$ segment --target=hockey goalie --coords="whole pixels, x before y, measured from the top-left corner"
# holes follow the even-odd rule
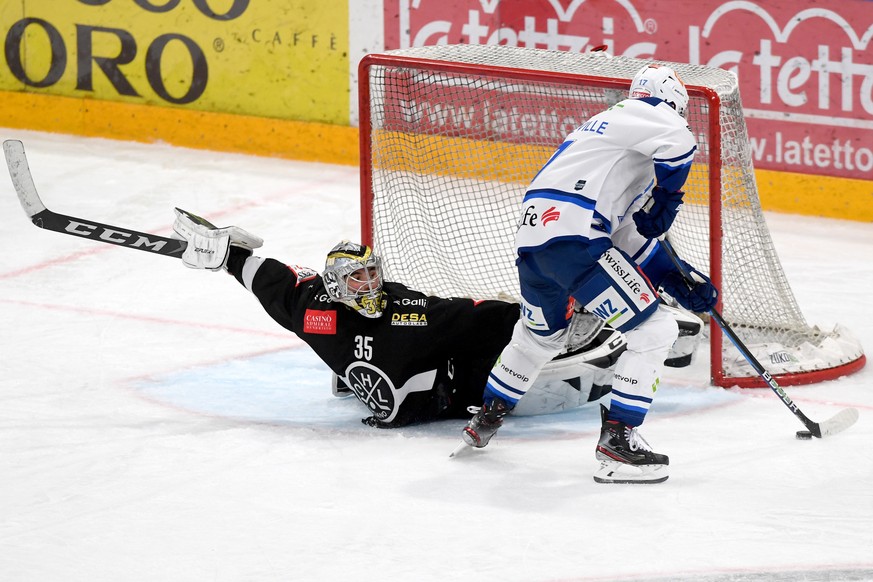
[[[389,428],[449,418],[470,418],[469,408],[480,402],[482,387],[502,348],[508,343],[520,312],[518,304],[498,300],[476,301],[466,298],[429,296],[397,282],[383,281],[381,259],[369,246],[343,241],[329,251],[323,272],[254,255],[262,240],[236,227],[218,228],[196,215],[177,209],[174,231],[188,243],[182,258],[187,267],[227,272],[256,296],[265,310],[278,323],[306,342],[334,373],[333,392],[337,396],[352,395],[367,407],[370,415],[362,420],[372,427]],[[521,415],[552,413],[596,401],[609,391],[613,365],[627,345],[622,334],[604,325],[601,319],[574,308],[565,349],[548,364],[531,391],[513,413]],[[704,324],[694,315],[677,309],[672,310],[683,332],[667,363],[687,366]]]

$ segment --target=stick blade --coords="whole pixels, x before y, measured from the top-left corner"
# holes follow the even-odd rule
[[[26,214],[31,218],[46,209],[39,196],[33,180],[22,142],[18,140],[5,140],[3,144],[4,154],[10,175],[21,205]]]
[[[829,419],[818,424],[820,431],[820,437],[830,436],[841,432],[847,429],[857,422],[859,418],[859,411],[854,408],[845,408]]]
[[[454,450],[450,453],[449,458],[453,458],[461,454],[468,449],[471,449],[472,447],[462,440],[458,446],[456,446]]]

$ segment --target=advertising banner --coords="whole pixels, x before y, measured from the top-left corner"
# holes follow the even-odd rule
[[[348,24],[348,0],[99,0],[22,0],[0,4],[0,27],[4,40],[4,58],[0,66],[0,90],[21,91],[130,103],[189,108],[195,110],[339,124],[349,123]]]
[[[612,54],[722,67],[738,74],[755,167],[762,169],[869,180],[873,178],[873,2],[862,0],[825,1],[667,0],[658,3],[628,0],[385,0],[385,49],[438,44],[499,44],[565,51],[583,52],[604,44]]]

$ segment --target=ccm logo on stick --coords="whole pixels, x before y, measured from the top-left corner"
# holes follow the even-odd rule
[[[69,233],[93,239],[136,248],[141,248],[145,247],[154,251],[160,251],[167,243],[162,240],[153,241],[146,237],[138,233],[134,234],[102,226],[70,220],[64,230]],[[182,248],[178,250],[181,252]]]

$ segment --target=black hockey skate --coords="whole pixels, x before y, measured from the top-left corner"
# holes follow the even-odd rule
[[[465,443],[470,446],[477,448],[485,447],[503,423],[503,418],[511,409],[506,402],[499,398],[494,398],[490,404],[484,404],[468,423],[468,425],[464,428],[462,436]]]
[[[600,439],[596,448],[596,459],[601,462],[601,466],[594,476],[594,480],[599,483],[657,483],[665,481],[669,475],[668,468],[669,460],[666,455],[655,453],[639,433],[637,429],[615,420],[608,420],[608,409],[601,404],[602,427]]]

